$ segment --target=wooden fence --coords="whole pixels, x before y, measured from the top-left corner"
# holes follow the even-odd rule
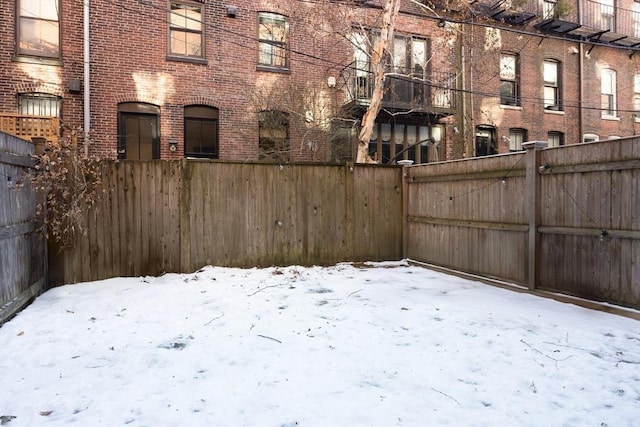
[[[33,153],[34,148],[32,144],[13,136],[0,132],[0,325],[46,287],[46,247],[45,240],[35,220],[37,197],[25,174],[25,169],[33,165],[33,160],[29,155]]]
[[[165,272],[192,272],[205,265],[239,266],[244,267],[295,264],[309,265],[362,260],[393,260],[402,258],[402,171],[396,167],[362,166],[253,164],[190,160],[175,161],[133,161],[105,162],[103,172],[103,193],[97,206],[86,215],[86,232],[79,240],[75,248],[59,254],[51,251],[51,279],[56,284],[94,280],[118,276],[157,275]]]
[[[548,290],[640,309],[640,137],[542,149],[532,143],[527,152],[444,163],[412,166],[405,169],[405,256],[419,261],[524,285],[531,289]]]

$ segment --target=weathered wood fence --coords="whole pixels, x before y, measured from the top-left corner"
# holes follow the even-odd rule
[[[104,162],[102,182],[103,192],[97,206],[89,211],[86,218],[86,231],[73,250],[58,254],[51,251],[51,277],[55,284],[94,280],[118,276],[156,275],[166,272],[192,272],[207,264],[244,267],[293,264],[329,264],[344,261],[401,259],[402,255],[402,171],[396,167],[317,165],[293,165],[230,163],[210,161],[183,160],[139,162],[135,161]]]
[[[452,162],[414,166],[405,169],[405,257],[461,271],[499,279],[536,289],[553,291],[640,309],[640,137],[542,149],[531,143],[528,152]]]
[[[52,255],[51,274],[54,284],[102,279],[115,276],[156,275],[166,272],[190,272],[208,264],[240,267],[297,264],[330,264],[342,261],[411,259],[542,290],[553,291],[640,309],[640,137],[545,149],[533,145],[525,152],[450,162],[406,167],[250,164],[192,160],[143,162],[125,161],[104,163],[103,194],[98,206],[87,213],[86,231],[73,251]]]
[[[25,169],[35,164],[29,155],[33,153],[34,146],[28,142],[7,134],[0,132],[0,324],[8,318],[46,287],[46,242],[35,219],[37,198],[36,194],[25,174]]]

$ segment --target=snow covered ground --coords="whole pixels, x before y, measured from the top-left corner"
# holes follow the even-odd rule
[[[167,274],[161,277],[121,278],[61,287],[48,291],[0,330],[0,422],[8,426],[231,426],[300,427],[397,426],[640,426],[640,321],[493,287],[403,263],[397,262],[305,268],[236,269],[209,267],[190,275]]]

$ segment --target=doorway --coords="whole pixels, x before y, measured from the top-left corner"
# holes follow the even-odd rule
[[[118,158],[132,160],[151,160],[160,158],[158,123],[159,108],[153,105],[138,103],[123,103],[118,106],[119,115],[118,118]]]

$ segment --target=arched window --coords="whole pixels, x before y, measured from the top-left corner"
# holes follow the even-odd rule
[[[286,162],[290,160],[289,133],[289,115],[285,112],[274,110],[267,110],[259,113],[259,159]]]
[[[218,109],[213,107],[198,105],[184,106],[184,153],[185,157],[215,158],[219,158],[218,119]]]

